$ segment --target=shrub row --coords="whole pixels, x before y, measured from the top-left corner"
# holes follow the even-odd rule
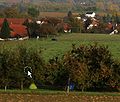
[[[32,69],[32,75],[35,79],[40,80],[42,80],[42,77],[40,77],[42,74],[43,63],[41,59],[40,52],[40,50],[33,51],[32,49],[28,49],[26,48],[22,45],[16,48],[10,49],[4,47],[4,46],[0,49],[2,49],[0,52],[0,78],[1,76],[0,83],[1,83],[0,86],[2,88],[6,87],[4,88],[6,89],[7,87],[12,88],[19,88],[23,89],[23,86],[27,87],[32,80],[25,74],[28,74],[24,72],[24,68],[27,66],[31,67]]]
[[[62,59],[58,60],[57,58],[50,60],[49,66],[46,67],[50,69],[49,70],[52,68],[52,71],[49,71],[49,75],[48,75],[51,79],[52,77],[52,83],[55,85],[60,85],[64,86],[68,84],[73,84],[74,82],[75,88],[75,89],[83,91],[118,91],[120,86],[120,64],[118,61],[116,61],[113,59],[111,54],[106,46],[102,45],[95,44],[90,46],[80,45],[77,49],[74,44],[73,47],[73,49],[65,54]]]
[[[110,91],[115,91],[119,90],[120,74],[120,63],[116,61],[112,58],[112,56],[107,47],[103,45],[94,44],[92,45],[87,46],[83,45],[80,45],[77,49],[74,44],[73,47],[70,51],[65,53],[61,59],[57,57],[50,59],[49,62],[45,63],[41,57],[41,52],[39,49],[35,50],[26,47],[22,45],[17,47],[18,48],[10,49],[3,47],[5,46],[0,46],[2,50],[0,52],[0,81],[0,88],[6,88],[4,89],[11,88],[21,88],[19,89],[27,88],[33,81],[36,83],[37,87],[41,88],[43,86],[53,86],[51,87],[47,87],[50,88],[59,87],[63,89],[69,84],[74,83],[75,87],[75,89],[83,91],[89,91],[87,90],[94,91],[103,91],[101,90]],[[30,78],[24,70],[26,66],[30,67],[32,71],[32,78]]]

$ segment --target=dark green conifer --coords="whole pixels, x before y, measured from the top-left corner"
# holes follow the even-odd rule
[[[3,24],[2,23],[1,33],[1,37],[4,38],[9,38],[10,36],[10,29],[9,24],[6,18],[5,17]]]

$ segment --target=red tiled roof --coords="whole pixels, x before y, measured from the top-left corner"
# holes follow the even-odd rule
[[[68,30],[71,29],[71,25],[67,23],[64,23],[63,26],[64,30]]]
[[[108,23],[107,26],[108,29],[112,29],[113,25],[112,23]]]
[[[27,27],[23,25],[14,24],[10,24],[10,28],[14,31],[11,32],[11,36],[14,37],[18,35],[22,37],[24,37],[28,35],[27,32]]]

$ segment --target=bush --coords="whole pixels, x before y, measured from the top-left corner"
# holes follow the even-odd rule
[[[43,69],[44,63],[41,57],[41,51],[39,50],[35,51],[31,49],[28,49],[24,46],[18,46],[17,48],[11,49],[7,49],[9,48],[2,49],[2,51],[0,53],[0,68],[1,72],[0,77],[1,77],[0,82],[2,83],[0,87],[2,88],[5,87],[7,88],[7,86],[10,88],[19,88],[23,89],[23,87],[28,87],[31,82],[31,81],[35,80],[34,81],[38,80],[40,81],[44,80],[42,75],[43,75],[44,70]],[[32,79],[25,74],[24,69],[27,66],[31,67],[32,71]]]
[[[45,72],[46,85],[51,85],[57,88],[58,87],[66,88],[64,87],[67,85],[68,75],[68,70],[67,72],[66,68],[63,67],[62,60],[59,60],[57,56],[56,58],[54,58],[50,59],[48,64],[46,66],[46,74]]]
[[[115,73],[118,67],[120,67],[119,64],[114,64],[116,63],[112,58],[111,54],[108,49],[108,47],[95,44],[94,45],[86,46],[81,45],[81,46],[77,48],[74,46],[73,45],[73,49],[66,54],[64,56],[63,60],[64,66],[69,72],[69,76],[72,82],[74,82],[76,86],[76,88],[83,91],[88,89],[92,89],[98,90],[96,89],[101,89],[102,92],[102,89],[107,90],[107,89],[112,87],[112,88],[119,85],[118,80],[120,79],[120,75],[119,73]],[[114,75],[114,79],[113,77]],[[113,80],[115,81],[112,81]]]

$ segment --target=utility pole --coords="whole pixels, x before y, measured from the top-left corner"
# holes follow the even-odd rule
[[[67,91],[68,94],[70,91],[70,76],[68,79]]]

